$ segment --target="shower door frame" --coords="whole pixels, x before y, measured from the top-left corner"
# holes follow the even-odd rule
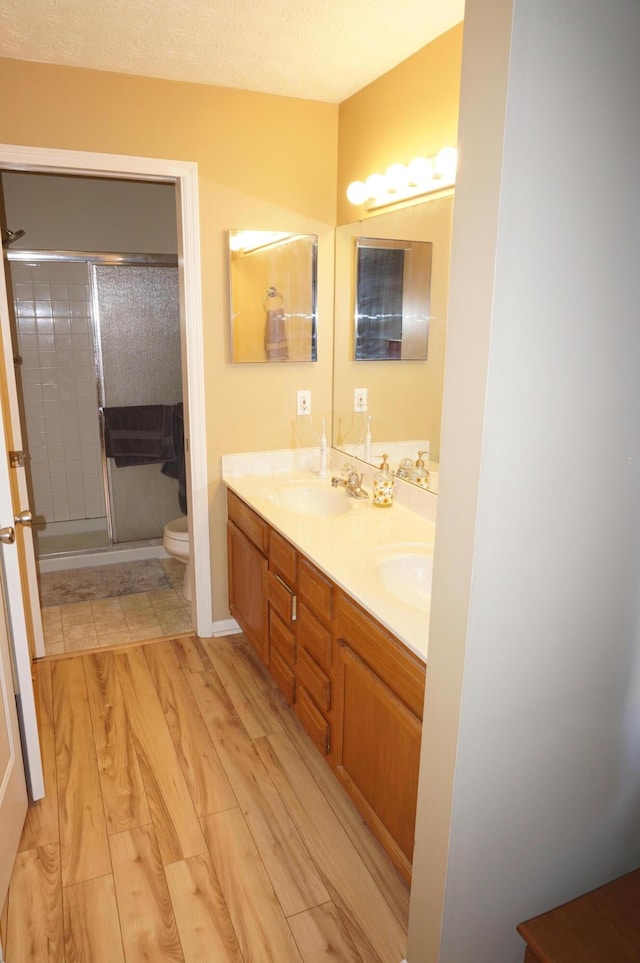
[[[95,265],[122,266],[153,266],[179,268],[177,256],[170,254],[149,254],[119,253],[99,254],[93,253],[86,256],[89,272],[92,323],[94,336],[94,353],[98,391],[98,406],[103,481],[106,515],[107,533],[110,546],[127,544],[127,540],[114,542],[114,500],[111,473],[106,455],[105,438],[105,427],[103,411],[106,404],[106,391],[103,358],[103,342],[98,294],[94,269]],[[156,537],[162,540],[162,532]]]
[[[211,565],[209,538],[208,474],[206,457],[205,390],[198,184],[198,166],[195,162],[0,144],[0,170],[18,170],[27,172],[130,179],[169,183],[175,185],[177,212],[177,229],[183,386],[185,409],[185,443],[187,447],[187,486],[191,520],[190,531],[190,547],[194,573],[194,587],[192,611],[196,632],[203,637],[213,636]],[[7,377],[13,377],[13,371],[7,370]]]
[[[146,253],[92,252],[53,250],[21,250],[8,251],[6,255],[10,263],[33,262],[64,263],[81,263],[87,266],[87,281],[90,291],[91,321],[96,389],[96,419],[98,426],[100,445],[102,485],[106,513],[105,518],[108,542],[108,547],[131,545],[137,545],[135,540],[114,541],[113,502],[111,475],[105,451],[103,409],[105,405],[105,383],[102,353],[102,334],[99,315],[99,305],[93,269],[96,265],[121,266],[153,266],[179,268],[176,254]],[[155,539],[151,537],[139,539],[139,544],[146,545]],[[162,532],[155,536],[156,541],[162,541]],[[29,450],[28,432],[25,441]]]

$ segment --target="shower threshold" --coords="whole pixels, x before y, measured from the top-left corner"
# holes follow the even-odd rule
[[[116,544],[109,546],[87,549],[64,551],[47,554],[40,554],[38,561],[39,572],[49,572],[105,565],[152,558],[169,558],[163,547],[161,538],[142,541]]]

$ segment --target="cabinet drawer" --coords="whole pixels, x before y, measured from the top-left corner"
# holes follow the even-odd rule
[[[318,709],[304,688],[298,688],[297,710],[298,716],[303,726],[313,741],[324,755],[328,754],[330,746],[330,725]]]
[[[296,644],[295,635],[282,621],[273,610],[270,611],[269,624],[269,636],[271,649],[275,648],[286,664],[293,668],[296,661]]]
[[[286,583],[291,586],[295,586],[297,575],[297,552],[291,544],[276,531],[271,529],[269,543],[269,555],[270,569],[276,570],[283,578]]]
[[[418,718],[422,720],[425,687],[426,667],[424,663],[346,596],[338,590],[336,604],[336,624],[337,638],[347,643],[356,654],[377,673],[380,678]]]
[[[332,639],[331,634],[304,605],[300,604],[298,614],[298,640],[301,648],[304,647],[313,657],[318,665],[324,669],[330,669],[332,658]]]
[[[283,581],[276,573],[270,571],[268,577],[268,599],[271,606],[278,614],[285,624],[290,624],[296,621],[296,598],[295,594]]]
[[[300,558],[299,567],[299,584],[298,589],[300,597],[322,620],[329,624],[333,616],[333,585],[323,574],[304,558]]]
[[[285,696],[289,704],[292,706],[295,700],[296,682],[295,674],[289,666],[283,660],[276,649],[271,648],[270,655],[269,670],[274,680]]]
[[[297,664],[297,672],[298,684],[304,687],[311,696],[318,707],[326,713],[331,709],[331,681],[303,647],[300,652],[300,657]]]
[[[269,527],[263,519],[232,492],[227,491],[228,518],[266,555],[268,547],[268,540]]]

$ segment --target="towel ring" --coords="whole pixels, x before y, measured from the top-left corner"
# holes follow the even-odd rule
[[[279,298],[281,302],[280,309],[284,309],[285,304],[283,296],[278,291],[274,286],[270,286],[267,290],[263,299],[263,306],[266,312],[267,308],[267,301],[272,299]]]

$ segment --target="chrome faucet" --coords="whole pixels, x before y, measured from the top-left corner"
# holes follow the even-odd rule
[[[330,480],[333,488],[344,487],[351,496],[358,499],[364,499],[369,497],[367,492],[362,487],[362,474],[358,475],[351,464],[346,464],[342,470],[342,477],[335,476]]]

